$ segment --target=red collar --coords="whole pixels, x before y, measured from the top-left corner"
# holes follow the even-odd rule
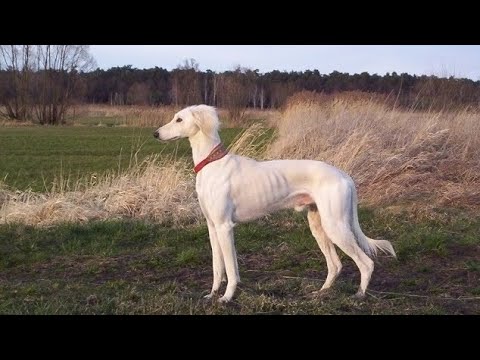
[[[212,150],[208,156],[194,167],[195,174],[196,173],[198,173],[203,167],[212,162],[220,159],[227,155],[228,151],[224,148],[222,143],[220,143]]]

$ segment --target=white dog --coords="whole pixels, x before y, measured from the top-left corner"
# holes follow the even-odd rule
[[[321,290],[330,288],[340,272],[342,265],[336,252],[334,244],[354,260],[361,273],[361,283],[356,296],[364,297],[374,268],[374,263],[369,256],[376,255],[378,249],[396,256],[390,241],[374,240],[365,236],[360,228],[357,213],[357,197],[354,183],[348,175],[336,168],[320,161],[306,160],[288,160],[258,161],[248,158],[227,153],[223,147],[218,133],[219,121],[215,108],[205,105],[189,106],[175,114],[173,120],[155,131],[154,136],[160,140],[173,140],[187,137],[191,144],[196,176],[196,189],[201,209],[207,221],[213,260],[213,284],[210,294],[205,297],[210,298],[217,293],[226,275],[228,281],[225,294],[218,301],[227,302],[231,300],[240,280],[233,233],[234,224],[256,219],[274,211],[287,208],[294,208],[298,211],[308,208],[308,221],[312,232],[327,261],[328,273],[326,280]]]

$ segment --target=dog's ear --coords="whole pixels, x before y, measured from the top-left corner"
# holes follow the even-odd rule
[[[218,116],[215,108],[210,106],[200,105],[191,109],[195,124],[197,125],[204,134],[212,138],[218,130],[219,124]]]

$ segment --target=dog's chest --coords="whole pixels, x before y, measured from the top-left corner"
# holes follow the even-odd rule
[[[217,203],[220,201],[226,201],[228,194],[230,185],[227,179],[222,175],[216,176],[207,172],[197,176],[196,181],[196,190],[197,196],[201,204],[205,206],[213,206],[213,203]]]
[[[263,216],[271,212],[288,206],[287,198],[290,192],[289,187],[281,173],[274,171],[265,171],[262,169],[242,169],[245,171],[238,171],[212,175],[206,172],[201,176],[197,176],[196,187],[198,198],[203,211],[205,215],[211,218],[217,216],[213,213],[219,212],[225,215],[230,214],[231,218],[234,222],[243,222],[252,220]]]

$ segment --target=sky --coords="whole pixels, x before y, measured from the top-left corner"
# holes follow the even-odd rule
[[[335,71],[354,73],[368,72],[383,75],[388,72],[406,73],[420,75],[454,76],[480,80],[480,46],[476,45],[91,45],[90,50],[100,68],[107,69],[114,66],[132,65],[137,68],[161,67],[171,70],[187,59],[193,58],[198,62],[201,70],[225,71],[230,70],[239,65],[258,70],[262,73],[274,70],[300,71],[317,69],[323,74]]]

